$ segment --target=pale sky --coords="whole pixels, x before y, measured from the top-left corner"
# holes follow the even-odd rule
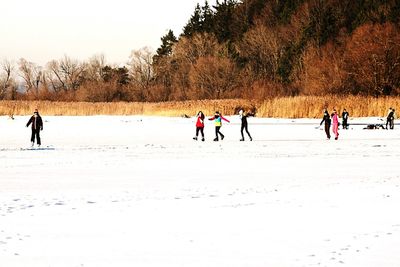
[[[147,46],[155,51],[161,44],[160,38],[171,28],[178,37],[194,11],[196,4],[204,5],[204,0],[0,0],[0,60],[6,59],[16,61],[20,58],[42,65],[53,59],[59,59],[66,55],[74,59],[85,60],[96,54],[104,54],[108,63],[123,64],[128,61],[131,51]],[[209,0],[209,5],[214,5],[216,0]]]

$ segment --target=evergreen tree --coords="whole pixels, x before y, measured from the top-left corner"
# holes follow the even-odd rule
[[[183,34],[181,35],[188,37],[188,36],[192,36],[194,33],[201,32],[202,30],[202,10],[199,4],[197,4],[193,15],[192,15],[187,24],[183,29]]]
[[[214,33],[217,37],[220,42],[231,41],[233,36],[232,25],[234,25],[234,10],[238,2],[234,0],[225,0],[221,3],[217,0],[216,3],[215,10],[216,10],[214,18]]]
[[[205,1],[205,5],[201,8],[202,13],[201,14],[201,31],[204,32],[211,33],[213,29],[214,25],[214,13],[207,1]]]
[[[156,64],[159,59],[163,57],[170,56],[172,52],[172,48],[173,46],[178,40],[175,36],[172,30],[169,30],[167,34],[161,38],[161,42],[162,42],[161,46],[157,49],[156,54],[153,58],[154,63]]]

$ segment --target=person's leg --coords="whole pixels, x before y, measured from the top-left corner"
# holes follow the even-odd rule
[[[338,124],[334,124],[333,129],[335,135],[335,139],[337,140],[339,135],[338,132],[338,127],[339,129]]]
[[[220,125],[218,132],[220,134],[221,138],[221,140],[223,140],[225,136],[220,132],[220,130],[221,126]]]
[[[201,133],[203,140],[204,138],[204,128],[202,127],[200,129],[200,133]]]
[[[32,129],[31,138],[31,142],[34,143],[35,141],[35,131],[36,130]]]
[[[215,131],[216,139],[215,137],[214,141],[218,141],[219,136],[218,138],[219,128],[221,127],[217,126],[215,127]]]
[[[199,129],[200,128],[196,127],[196,134],[194,138],[192,139],[197,140],[199,131]]]
[[[37,143],[40,147],[41,144],[40,131],[41,130],[38,130],[40,129],[36,130],[36,135]]]
[[[242,123],[241,128],[241,134],[242,138],[241,141],[244,141],[244,136],[243,131],[245,127]]]
[[[328,139],[330,139],[331,135],[330,137],[330,125],[326,123],[325,126],[325,131]]]
[[[246,132],[248,135],[250,139],[251,141],[252,139],[252,138],[248,130],[248,125],[245,125],[245,128]]]

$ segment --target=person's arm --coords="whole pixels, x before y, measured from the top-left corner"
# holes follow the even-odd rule
[[[34,117],[31,117],[26,125],[27,128],[32,122],[33,118]]]
[[[221,118],[222,119],[227,122],[230,123],[230,121],[222,116],[220,116]]]
[[[43,121],[41,117],[39,117],[40,123],[40,130],[43,130]]]
[[[324,123],[325,119],[325,116],[324,116],[320,124],[320,126]]]
[[[215,118],[215,116],[208,119],[209,120],[214,120]]]

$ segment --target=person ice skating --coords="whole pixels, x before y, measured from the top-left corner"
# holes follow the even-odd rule
[[[395,113],[395,109],[392,109],[393,114],[392,117],[390,127],[390,129],[392,129],[393,131],[394,127]]]
[[[325,132],[328,140],[329,138],[330,140],[331,135],[330,137],[330,132],[331,118],[328,111],[326,110],[328,109],[324,109],[324,113],[323,118],[320,124],[320,127],[324,122],[325,124]]]
[[[345,108],[342,113],[342,128],[344,129],[348,129],[348,125],[349,127],[348,122],[349,114]]]
[[[332,119],[332,130],[335,136],[335,140],[338,140],[339,132],[338,133],[339,125],[339,117],[336,110],[334,109],[333,108]]]
[[[26,127],[29,127],[30,124],[32,124],[31,130],[32,128],[31,140],[31,144],[33,148],[35,141],[35,136],[36,138],[36,139],[38,147],[40,147],[41,146],[40,131],[43,130],[43,122],[41,117],[37,109],[36,108],[32,117],[31,117],[26,125]]]
[[[204,121],[205,117],[202,111],[199,111],[197,115],[196,128],[196,136],[192,139],[197,140],[198,140],[199,131],[201,133],[202,137],[201,141],[205,141],[204,134]]]
[[[225,118],[217,111],[216,111],[214,116],[211,118],[208,119],[210,120],[214,120],[215,122],[215,128],[216,138],[212,141],[219,141],[219,135],[221,136],[221,140],[223,140],[225,136],[220,132],[220,128],[222,127],[222,120],[226,121],[226,122],[230,123],[230,121]]]
[[[387,117],[386,125],[386,129],[393,129],[394,127],[394,114],[395,110],[391,108],[389,108],[389,111]]]
[[[251,142],[252,140],[252,138],[248,130],[248,125],[247,118],[250,116],[254,116],[254,114],[248,112],[246,113],[241,109],[239,112],[239,117],[241,120],[241,133],[242,139],[239,140],[241,141],[245,141],[244,137],[243,130],[246,130],[246,132],[250,139]]]

